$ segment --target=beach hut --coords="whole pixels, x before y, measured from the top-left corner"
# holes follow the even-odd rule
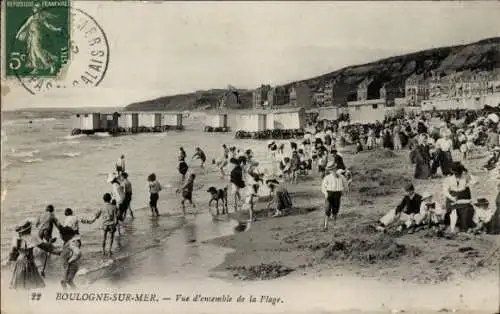
[[[78,128],[82,130],[96,130],[100,128],[100,113],[83,113],[81,114],[77,114],[76,117],[79,118]]]
[[[107,131],[114,130],[118,129],[119,124],[118,119],[119,121],[120,114],[115,112],[116,113],[104,113],[100,114],[100,124],[98,129],[103,131]]]
[[[300,109],[286,110],[279,110],[268,114],[266,120],[266,127],[271,130],[278,129],[288,129],[286,130],[295,129],[301,129],[305,127],[306,117],[305,109],[301,108]]]
[[[224,128],[228,127],[228,115],[226,114],[213,114],[209,116],[207,116],[207,121],[206,126],[212,127],[215,128]]]
[[[139,114],[137,113],[123,113],[119,118],[119,125],[121,128],[130,129],[135,129],[139,127]]]
[[[235,130],[240,131],[253,132],[266,131],[266,114],[260,113],[251,113],[249,114],[242,114],[236,117],[235,126]]]
[[[138,123],[140,127],[160,127],[162,122],[162,115],[159,113],[139,113],[138,116]]]
[[[183,115],[182,113],[167,113],[169,114],[164,114],[163,119],[163,125],[167,126],[182,127]]]
[[[318,111],[318,120],[327,120],[331,121],[336,120],[339,118],[341,112],[340,111],[338,107],[320,107]]]
[[[352,123],[356,123],[365,124],[374,123],[378,121],[382,122],[385,118],[386,114],[385,105],[385,99],[373,99],[371,100],[366,100],[354,101],[348,102],[348,111],[351,124]]]

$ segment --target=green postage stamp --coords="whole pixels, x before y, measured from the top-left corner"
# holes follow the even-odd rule
[[[3,42],[5,49],[4,57],[5,73],[6,77],[56,77],[61,68],[68,62],[70,55],[70,0],[5,0],[5,35]]]

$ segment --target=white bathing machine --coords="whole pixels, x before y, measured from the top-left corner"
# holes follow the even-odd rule
[[[266,123],[266,128],[271,130],[280,129],[304,129],[306,121],[306,117],[305,110],[302,108],[299,109],[289,110],[282,110],[271,112],[267,114]]]
[[[260,113],[251,113],[247,114],[242,114],[235,117],[235,126],[234,130],[236,131],[257,132],[266,130],[266,114]]]
[[[130,129],[137,129],[139,126],[139,113],[137,113],[125,112],[124,114],[123,112],[119,118],[119,125],[121,128]]]
[[[183,114],[181,113],[167,113],[163,115],[163,124],[164,126],[177,127],[179,128],[182,127],[183,119]]]
[[[77,119],[75,127],[82,130],[95,130],[100,129],[101,125],[100,120],[100,113],[79,113],[81,114],[76,114]]]
[[[206,126],[212,127],[215,128],[223,128],[228,127],[228,115],[226,114],[212,114],[207,116],[206,121]]]
[[[152,128],[157,127],[161,127],[162,123],[162,115],[159,113],[139,113],[138,117],[138,121],[139,127],[147,127]]]

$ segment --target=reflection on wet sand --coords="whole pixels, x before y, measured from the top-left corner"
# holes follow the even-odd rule
[[[205,214],[198,214],[185,217],[169,217],[151,218],[147,230],[145,231],[146,237],[137,235],[139,231],[133,226],[134,220],[122,227],[127,237],[121,240],[121,250],[137,252],[122,258],[117,258],[102,277],[100,281],[120,286],[141,281],[145,278],[153,278],[158,279],[173,276],[193,276],[206,277],[211,269],[221,263],[228,250],[208,244],[202,244],[207,240],[232,233],[235,222],[230,220],[220,221],[213,221],[211,215]],[[138,247],[143,247],[143,251],[138,251]]]

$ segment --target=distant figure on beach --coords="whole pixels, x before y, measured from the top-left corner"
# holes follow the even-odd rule
[[[201,163],[201,168],[204,168],[204,165],[206,161],[206,156],[204,152],[200,147],[196,147],[195,152],[195,153],[192,158],[193,160],[196,159],[200,159]]]
[[[39,238],[43,241],[50,243],[52,239],[53,229],[57,220],[54,213],[54,206],[52,205],[48,205],[45,210],[45,211],[38,219],[36,225],[39,229],[38,234]]]
[[[128,179],[128,174],[124,171],[121,176],[121,183],[124,193],[124,197],[123,206],[124,210],[123,215],[123,219],[127,218],[126,217],[127,211],[129,211],[132,218],[133,219],[134,217],[133,212],[131,208],[132,192],[132,187],[131,183]]]
[[[156,175],[153,173],[148,176],[148,182],[150,197],[149,205],[151,210],[151,215],[154,216],[154,215],[159,216],[159,212],[158,210],[157,203],[159,199],[159,193],[162,189],[162,187],[160,183],[156,180]]]
[[[125,172],[125,157],[126,156],[122,155],[118,159],[115,166],[116,170],[119,176],[122,172]]]
[[[41,242],[38,236],[34,236],[31,234],[32,228],[32,221],[28,219],[14,229],[18,233],[14,236],[12,244],[12,250],[9,256],[9,261],[15,262],[10,283],[10,289],[35,289],[45,287],[45,283],[36,266],[33,251],[35,247],[54,254],[60,254],[60,249],[55,248],[51,243]]]
[[[185,215],[186,217],[185,202],[185,201],[189,201],[193,208],[196,208],[192,198],[193,198],[192,194],[194,189],[194,181],[196,177],[196,175],[195,174],[191,174],[186,183],[181,188],[177,190],[177,193],[181,193],[182,197],[181,204],[184,217]]]
[[[105,257],[106,253],[106,245],[108,234],[110,237],[109,255],[112,256],[112,249],[114,238],[115,233],[117,229],[118,219],[118,208],[111,203],[113,197],[108,193],[103,194],[104,208],[97,211],[93,218],[89,219],[81,219],[81,222],[87,224],[93,224],[97,219],[102,218],[102,223],[101,227],[103,231],[102,253]]]
[[[243,177],[243,170],[238,159],[235,158],[231,158],[230,163],[234,165],[234,167],[231,172],[230,175],[231,191],[234,197],[234,206],[235,212],[238,211],[238,204],[241,200],[240,188],[241,189],[245,188],[245,183]]]
[[[323,230],[327,230],[329,220],[332,219],[336,221],[338,213],[340,209],[342,193],[348,188],[349,183],[347,179],[344,175],[344,170],[338,168],[334,161],[330,161],[327,165],[325,171],[326,169],[327,175],[323,179],[321,186],[321,191],[325,197],[325,214]]]
[[[452,174],[451,170],[452,162],[453,164],[452,155],[453,143],[451,139],[451,131],[448,129],[444,129],[442,133],[443,138],[439,138],[436,142],[436,148],[435,157],[432,164],[431,174],[434,176],[437,172],[437,170],[440,166],[443,176],[448,176]]]
[[[413,149],[410,154],[411,163],[415,164],[414,179],[428,179],[431,175],[431,158],[429,146],[427,143],[428,141],[427,134],[422,133],[419,137],[418,144]]]

